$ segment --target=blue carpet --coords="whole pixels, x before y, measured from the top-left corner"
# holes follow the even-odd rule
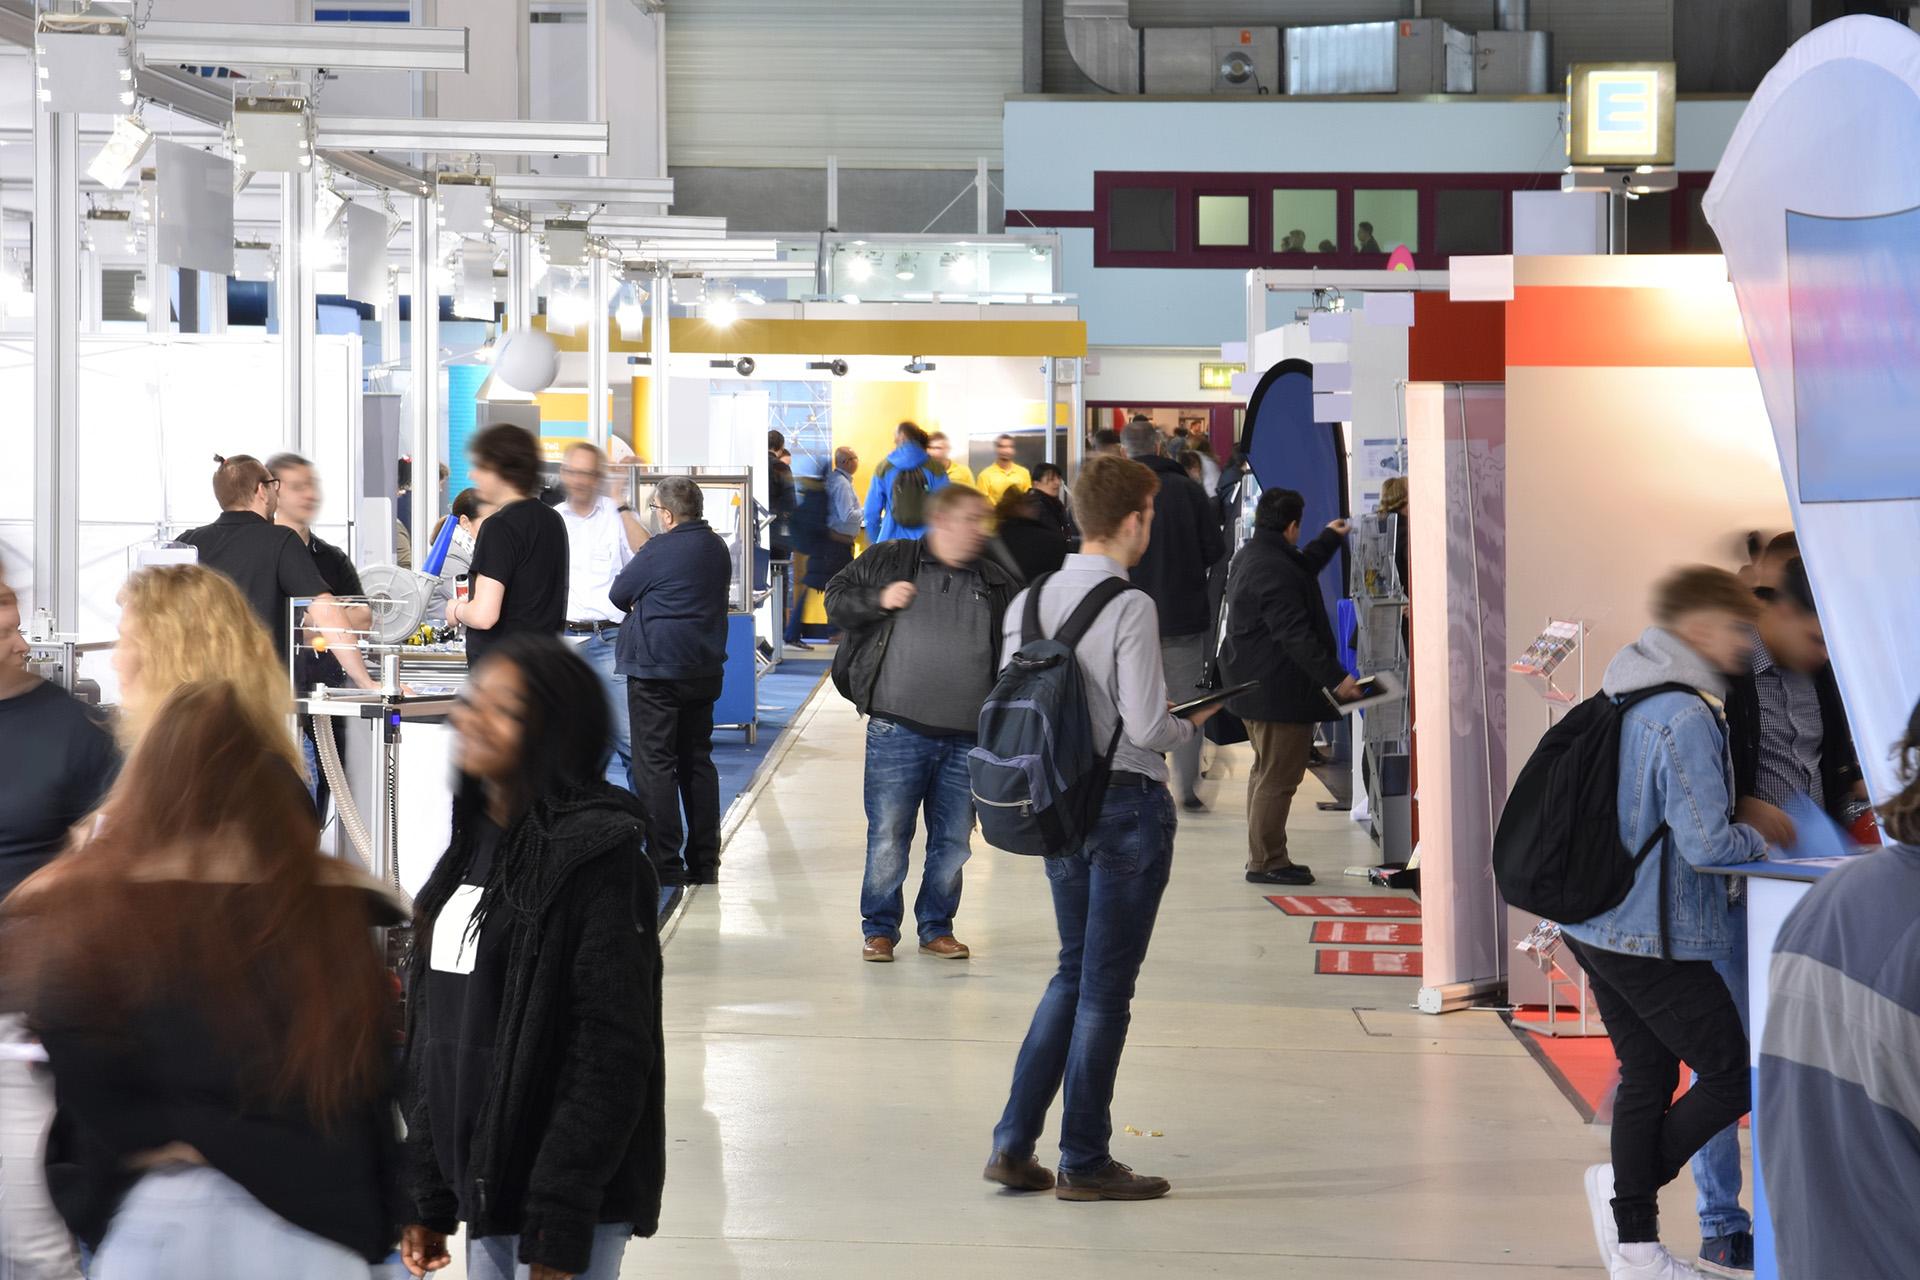
[[[759,680],[757,699],[759,725],[756,743],[749,745],[742,730],[716,730],[713,757],[719,777],[720,810],[724,817],[740,795],[750,788],[757,773],[831,666],[829,659],[787,659]],[[663,918],[672,910],[678,890],[668,887],[662,891],[661,910]]]

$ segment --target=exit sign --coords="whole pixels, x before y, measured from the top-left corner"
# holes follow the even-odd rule
[[[1200,389],[1214,391],[1231,391],[1234,374],[1245,372],[1246,367],[1244,363],[1232,362],[1200,362]]]

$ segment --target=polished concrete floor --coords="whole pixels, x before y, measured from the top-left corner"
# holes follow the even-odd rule
[[[1173,1180],[1174,1194],[1159,1203],[1080,1205],[1003,1193],[979,1179],[1018,1043],[1053,963],[1055,934],[1042,867],[976,843],[956,932],[976,951],[969,963],[922,958],[910,945],[892,967],[862,964],[857,900],[864,845],[861,724],[828,687],[811,702],[727,846],[722,885],[694,895],[667,939],[669,1181],[660,1235],[631,1245],[622,1275],[724,1278],[864,1276],[1253,1277],[1537,1280],[1600,1273],[1580,1188],[1581,1169],[1605,1155],[1605,1131],[1587,1126],[1494,1014],[1466,1012],[1435,1019],[1412,1013],[1413,979],[1313,976],[1307,921],[1284,917],[1242,880],[1245,755],[1228,751],[1205,791],[1214,811],[1181,820],[1174,874],[1141,983],[1114,1106],[1115,1158]],[[1344,866],[1369,860],[1371,847],[1343,816],[1314,812],[1311,781],[1296,817],[1297,853],[1338,890]],[[1663,1204],[1674,1249],[1696,1249],[1689,1182],[1683,1176]]]

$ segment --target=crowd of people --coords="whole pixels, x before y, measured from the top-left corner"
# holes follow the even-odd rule
[[[271,1260],[309,1277],[357,1276],[395,1250],[415,1276],[449,1265],[449,1238],[465,1228],[469,1276],[611,1279],[630,1239],[657,1229],[666,1151],[658,904],[665,889],[720,877],[719,803],[711,746],[733,562],[690,478],[651,485],[646,518],[608,494],[605,456],[585,443],[565,452],[556,505],[543,501],[537,442],[519,427],[493,426],[471,443],[472,488],[455,496],[444,620],[463,629],[470,673],[452,717],[457,784],[449,844],[416,901],[321,853],[313,730],[289,733],[293,682],[366,686],[358,576],[347,557],[314,534],[321,480],[305,458],[220,458],[212,483],[221,516],[186,536],[200,563],[140,570],[120,594],[119,715],[110,723],[29,670],[16,596],[0,582],[0,997],[0,1212],[10,1260],[39,1276],[227,1276]],[[1340,657],[1318,584],[1350,530],[1343,519],[1307,535],[1301,494],[1268,487],[1230,564],[1221,493],[1239,464],[1207,473],[1210,450],[1139,419],[1096,436],[1070,490],[1058,466],[1021,467],[1010,435],[977,477],[951,458],[947,440],[904,421],[859,503],[851,448],[774,507],[801,568],[788,634],[799,640],[806,590],[819,590],[838,643],[832,681],[866,721],[861,960],[895,962],[916,830],[927,831],[911,926],[921,956],[966,962],[973,950],[955,934],[978,806],[970,774],[984,705],[1025,646],[1058,637],[1076,663],[1105,772],[1083,839],[1045,864],[1061,948],[1013,1067],[984,1178],[1067,1200],[1153,1200],[1170,1185],[1112,1160],[1110,1111],[1135,986],[1170,876],[1179,812],[1196,811],[1204,726],[1226,709],[1252,742],[1245,879],[1258,885],[1310,885],[1286,829],[1320,727],[1360,692]],[[1700,1266],[1743,1275],[1754,1256],[1736,1126],[1750,1106],[1745,903],[1707,869],[1793,847],[1801,800],[1851,823],[1867,801],[1805,566],[1790,535],[1755,546],[1745,575],[1688,567],[1658,585],[1651,628],[1607,668],[1603,699],[1615,712],[1618,842],[1641,858],[1614,906],[1563,926],[1621,1060],[1609,1162],[1586,1174],[1597,1243],[1615,1280],[1675,1280],[1700,1273],[1659,1245],[1657,1193],[1692,1162],[1704,1245]],[[1835,1041],[1883,1035],[1888,1014],[1829,996],[1851,982],[1910,1019],[1920,993],[1884,988],[1879,958],[1915,944],[1897,902],[1920,868],[1902,847],[1828,878],[1784,937],[1767,1043],[1784,1103],[1891,1135],[1870,1164],[1885,1186],[1920,1170],[1901,1093],[1852,1087],[1888,1066],[1863,1047],[1843,1070]],[[1838,1200],[1835,1180],[1873,1201],[1839,1134],[1800,1125],[1767,1166],[1797,1198]],[[1782,1256],[1856,1259],[1848,1275],[1898,1274],[1876,1243],[1803,1223],[1781,1227]],[[1880,814],[1895,839],[1918,836],[1919,780]],[[1857,899],[1881,906],[1865,947],[1837,923]],[[397,980],[366,938],[377,928],[408,939]],[[1043,1164],[1036,1148],[1055,1097],[1062,1101],[1060,1159]]]

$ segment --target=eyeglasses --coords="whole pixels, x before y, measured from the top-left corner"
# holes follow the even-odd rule
[[[280,478],[269,476],[261,482],[264,486],[276,488],[280,487],[281,483]]]
[[[665,512],[669,510],[656,502],[654,503],[649,503],[649,509],[654,511]]]
[[[590,478],[597,479],[602,475],[598,470],[587,470],[575,468],[561,467],[561,475],[579,478]]]

